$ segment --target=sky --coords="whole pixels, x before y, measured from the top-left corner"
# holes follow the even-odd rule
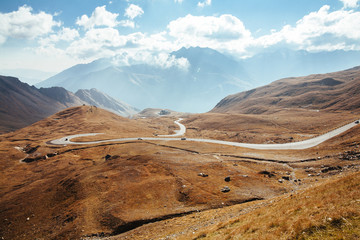
[[[183,68],[187,63],[182,59],[175,59],[170,53],[184,47],[209,47],[239,59],[251,57],[255,54],[280,47],[313,52],[340,50],[360,50],[360,0],[70,0],[0,0],[0,69],[32,69],[47,72],[59,72],[78,63],[87,63],[102,57],[114,57],[120,64],[149,63],[161,65],[177,65]]]

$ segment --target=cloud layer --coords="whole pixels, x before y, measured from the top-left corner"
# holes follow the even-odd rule
[[[81,18],[77,18],[76,24],[85,28],[85,29],[89,29],[98,26],[114,27],[119,24],[118,23],[116,19],[117,18],[119,14],[112,13],[107,11],[105,6],[101,6],[96,8],[90,17],[86,15],[82,15]]]
[[[242,20],[230,14],[211,16],[196,16],[189,14],[171,21],[167,25],[167,27],[160,32],[150,34],[145,32],[138,31],[134,20],[147,13],[139,6],[128,2],[122,14],[108,11],[105,6],[96,7],[90,16],[83,15],[74,20],[75,25],[71,27],[64,27],[60,21],[55,21],[56,15],[43,12],[34,13],[31,7],[24,5],[17,10],[9,13],[0,13],[0,45],[11,39],[23,39],[36,40],[38,44],[36,53],[58,56],[64,56],[81,61],[89,61],[103,57],[124,56],[123,64],[128,64],[141,61],[165,66],[176,66],[186,69],[188,64],[185,59],[175,59],[168,54],[182,47],[196,46],[213,48],[219,51],[232,54],[239,58],[250,56],[266,48],[281,46],[297,50],[318,51],[347,50],[360,50],[360,12],[356,10],[359,0],[341,0],[345,6],[341,9],[333,10],[327,5],[322,6],[319,10],[309,13],[293,24],[289,24],[256,38]],[[211,6],[211,1],[207,0],[198,2],[199,7]],[[129,27],[133,32],[126,34],[120,29]],[[183,0],[173,0],[180,4]]]
[[[62,25],[61,23],[53,20],[53,16],[44,12],[40,12],[36,14],[32,13],[32,8],[28,6],[24,5],[16,11],[4,14],[0,12],[0,44],[4,43],[8,38],[33,39],[37,37],[45,35],[50,33],[53,31],[53,27]]]
[[[339,1],[343,2],[344,6],[344,8],[354,8],[358,7],[358,4],[359,0],[341,0]]]

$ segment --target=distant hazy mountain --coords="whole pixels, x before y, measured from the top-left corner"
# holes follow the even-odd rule
[[[311,74],[317,74],[333,72],[351,68],[360,65],[360,51],[344,51],[340,50],[328,52],[323,52],[311,53],[303,50],[299,51],[295,51],[288,49],[279,49],[277,50],[269,51],[258,54],[241,62],[243,65],[250,77],[254,79],[262,85],[267,84],[278,79],[289,77],[294,77],[303,76]]]
[[[142,109],[152,107],[173,109],[177,111],[198,112],[202,112],[210,110],[217,102],[225,96],[232,93],[251,88],[255,85],[249,79],[240,64],[231,58],[211,49],[195,48],[183,48],[178,51],[171,54],[178,58],[184,57],[189,61],[190,65],[188,70],[181,69],[176,67],[164,68],[156,66],[143,64],[128,66],[116,66],[112,64],[110,60],[102,59],[89,64],[77,65],[58,74],[37,85],[43,87],[60,86],[73,91],[80,89],[96,88],[112,96],[120,99],[132,105]]]
[[[302,76],[314,73],[332,72],[355,66],[360,64],[360,51],[340,51],[316,53],[311,53],[304,51],[295,51],[284,49],[269,51],[244,60],[237,60],[208,48],[183,48],[171,54],[177,58],[186,58],[190,65],[186,71],[177,67],[163,68],[152,65],[140,64],[128,66],[115,66],[110,59],[100,59],[91,63],[77,65],[62,72],[36,85],[42,87],[60,86],[75,92],[80,89],[88,89],[95,88],[124,101],[140,109],[151,108],[171,109],[181,112],[204,112],[209,110],[221,99],[230,94],[250,89],[267,84],[279,78],[297,76]]]
[[[91,105],[93,105],[107,110],[115,113],[122,116],[130,116],[135,114],[139,112],[139,110],[125,103],[119,101],[103,93],[96,89],[93,88],[89,90],[83,89],[78,90],[75,94],[77,97]]]
[[[360,112],[360,67],[356,67],[348,70],[324,74],[318,74],[310,75],[305,77],[287,78],[276,81],[268,85],[247,91],[228,96],[219,102],[211,112],[228,113],[246,113],[259,114],[267,112],[272,112],[287,108],[302,108],[312,110],[347,110],[356,112]]]
[[[75,94],[61,87],[52,87],[50,88],[42,88],[38,89],[40,93],[41,93],[46,96],[61,103],[66,107],[70,107],[82,105],[87,103],[86,101],[82,101],[78,96],[75,96]]]
[[[62,88],[44,89],[40,90],[34,87],[20,81],[17,78],[0,76],[0,131],[2,133],[15,130],[26,126],[68,107],[80,105],[84,103],[77,97]],[[59,95],[66,96],[65,98],[61,99]]]
[[[49,72],[45,72],[36,70],[28,69],[1,69],[0,71],[0,75],[7,76],[15,76],[21,80],[21,81],[30,84],[28,85],[33,85],[42,81],[54,75],[56,73]]]

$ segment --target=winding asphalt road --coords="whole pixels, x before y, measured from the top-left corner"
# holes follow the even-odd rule
[[[184,119],[180,118],[177,120],[173,122],[178,125],[180,129],[181,130],[175,130],[175,134],[169,135],[157,135],[160,137],[176,137],[184,135],[186,131],[186,127],[182,124],[180,123],[178,123]]]
[[[50,141],[51,144],[58,145],[66,145],[71,144],[75,145],[94,144],[110,142],[133,141],[143,140],[150,141],[178,141],[183,140],[195,142],[211,143],[252,149],[263,150],[299,150],[304,149],[311,148],[348,130],[358,125],[354,122],[348,124],[327,133],[314,138],[305,140],[303,141],[287,143],[279,144],[255,144],[245,143],[231,142],[219,140],[206,139],[184,138],[175,138],[175,137],[184,135],[186,131],[186,127],[179,122],[183,119],[180,119],[174,122],[181,128],[173,135],[160,135],[157,137],[125,138],[114,139],[97,141],[87,142],[72,142],[71,139],[81,137],[98,135],[103,133],[95,133],[79,134],[68,136],[58,139]]]

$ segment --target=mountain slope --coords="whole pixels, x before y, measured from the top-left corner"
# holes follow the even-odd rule
[[[61,88],[45,90],[46,89],[39,90],[36,88],[20,81],[16,78],[10,77],[0,76],[0,132],[8,132],[31,124],[41,119],[68,107],[78,105],[84,103],[72,94],[68,93],[66,90]],[[62,101],[52,98],[58,90],[62,94],[68,97]],[[51,93],[53,94],[44,94],[44,92]]]
[[[52,87],[50,88],[40,88],[39,91],[41,93],[48,97],[61,103],[66,107],[78,106],[86,103],[86,101],[83,101],[72,93],[61,87]]]
[[[75,94],[61,87],[42,88],[38,89],[20,81],[17,78],[11,77],[0,76],[0,133],[12,131],[24,127],[66,108],[83,105],[92,105],[106,109],[122,116],[129,116],[138,112],[138,110],[125,103],[120,102],[101,92],[95,89],[78,91],[75,96]]]
[[[110,66],[112,64],[107,60],[109,59],[100,59],[87,64],[79,64],[69,68],[51,77],[46,80],[35,85],[38,87],[48,87],[59,86],[64,87],[69,90],[71,91],[75,91],[78,89],[72,89],[68,86],[64,86],[59,83],[61,83],[68,79],[70,79],[76,77],[80,77],[86,74],[90,74],[91,72],[95,72],[106,68]],[[47,84],[50,83],[52,84]]]
[[[120,115],[123,116],[130,116],[139,112],[139,110],[125,103],[118,101],[115,99],[103,93],[96,89],[93,88],[89,90],[85,89],[82,89],[78,90],[75,94],[77,97],[91,105],[93,105],[110,111]]]
[[[310,75],[305,77],[291,78],[282,79],[262,87],[228,96],[219,102],[211,112],[226,113],[253,113],[258,114],[266,112],[271,112],[286,108],[303,108],[313,110],[342,110],[359,111],[360,105],[360,74],[360,67],[356,67],[351,69],[343,71],[325,74]]]

